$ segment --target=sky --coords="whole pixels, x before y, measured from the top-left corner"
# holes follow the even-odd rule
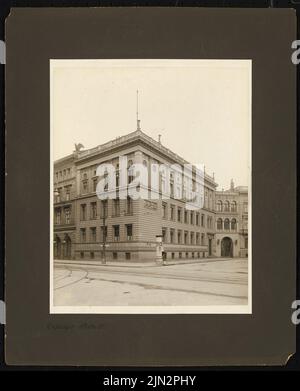
[[[191,163],[204,164],[208,174],[215,174],[215,180],[219,185],[218,189],[228,189],[232,178],[236,186],[248,185],[250,172],[251,122],[251,61],[247,60],[51,60],[50,72],[51,94],[51,115],[52,151],[54,161],[73,152],[75,143],[82,143],[86,150],[136,130],[137,126],[136,121],[137,89],[139,93],[139,116],[143,132],[157,140],[160,133],[162,144]]]

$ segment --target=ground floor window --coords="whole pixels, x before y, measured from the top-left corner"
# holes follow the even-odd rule
[[[200,258],[200,252],[197,253],[198,258]]]
[[[84,252],[80,252],[80,258],[83,259],[84,257]]]
[[[192,252],[192,258],[194,258],[194,252]]]
[[[117,252],[113,252],[113,258],[114,260],[118,259],[118,253]]]
[[[90,258],[93,259],[94,259],[94,252],[90,252]]]
[[[186,252],[186,258],[190,257],[188,256],[188,252]]]
[[[182,257],[182,253],[180,251],[179,253],[179,259],[183,258]]]
[[[175,257],[175,253],[172,253],[171,256],[173,260]]]
[[[125,256],[126,260],[130,260],[131,258],[131,254],[129,253],[125,253]]]

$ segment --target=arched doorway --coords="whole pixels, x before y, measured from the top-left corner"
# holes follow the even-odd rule
[[[60,259],[61,257],[61,242],[60,238],[56,235],[54,241],[54,259]]]
[[[70,259],[71,257],[71,247],[72,243],[71,242],[71,238],[66,233],[64,240],[64,259]]]
[[[225,237],[222,239],[221,246],[221,256],[224,257],[233,257],[233,244],[232,239],[228,238],[230,237]]]

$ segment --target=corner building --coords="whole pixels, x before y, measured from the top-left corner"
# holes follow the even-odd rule
[[[217,256],[219,252],[216,237],[216,189],[217,185],[212,176],[204,172],[203,208],[195,210],[186,209],[186,200],[174,198],[176,183],[172,174],[167,179],[161,174],[159,185],[159,199],[141,199],[134,200],[130,197],[118,198],[119,191],[123,190],[120,181],[120,175],[119,156],[126,156],[128,167],[128,184],[132,181],[130,166],[140,162],[148,171],[148,192],[150,188],[151,178],[150,168],[152,164],[177,165],[181,167],[188,162],[138,129],[138,130],[92,149],[75,152],[65,160],[61,159],[54,164],[54,176],[60,178],[60,171],[64,172],[62,162],[71,164],[70,171],[75,174],[72,178],[72,217],[75,223],[72,231],[71,258],[79,260],[100,260],[104,255],[107,260],[134,262],[139,261],[154,261],[156,251],[156,235],[163,235],[164,259],[187,259],[213,257]],[[117,196],[113,199],[101,200],[95,195],[98,182],[97,167],[104,163],[109,163],[115,167],[116,176]],[[60,232],[60,236],[69,232],[55,223],[54,228],[54,237]],[[67,179],[64,181],[54,181],[54,189],[64,189]],[[170,199],[163,199],[162,194],[167,186],[170,191]],[[61,204],[61,200],[54,203],[54,219]]]

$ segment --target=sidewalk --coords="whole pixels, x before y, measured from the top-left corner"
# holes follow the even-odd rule
[[[155,261],[135,262],[130,262],[122,261],[124,262],[116,261],[108,261],[104,264],[98,260],[94,261],[88,260],[89,261],[75,260],[54,260],[54,265],[67,265],[90,266],[101,266],[105,267],[105,266],[128,267],[156,267],[177,265],[184,264],[207,263],[221,261],[229,261],[234,258],[201,258],[199,259],[191,259],[183,260],[185,259],[177,260],[169,260],[165,261],[163,265],[158,265]]]

